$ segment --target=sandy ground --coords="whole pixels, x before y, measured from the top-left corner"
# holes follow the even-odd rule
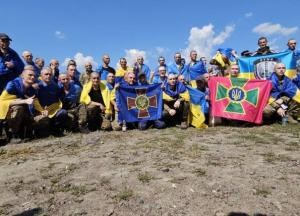
[[[274,125],[251,128],[231,127],[217,127],[204,130],[170,128],[162,130],[150,129],[146,131],[108,132],[95,132],[88,135],[70,134],[62,138],[51,138],[36,140],[30,143],[0,147],[0,215],[104,215],[108,216],[123,215],[161,215],[165,216],[178,215],[214,215],[218,216],[227,215],[239,216],[254,215],[300,215],[300,125],[284,127],[280,125]]]

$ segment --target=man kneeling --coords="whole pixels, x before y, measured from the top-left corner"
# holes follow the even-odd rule
[[[180,126],[181,129],[186,129],[188,128],[188,124],[189,102],[189,94],[187,89],[183,83],[177,81],[177,77],[173,74],[169,74],[168,77],[168,81],[164,89],[163,96],[164,108],[163,115],[166,124]]]

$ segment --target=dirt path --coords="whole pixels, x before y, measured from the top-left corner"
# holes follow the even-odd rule
[[[185,131],[175,128],[159,130],[116,132],[95,132],[88,135],[70,134],[63,138],[49,138],[24,144],[0,147],[0,215],[123,215],[161,215],[165,216],[178,215],[233,215],[238,212],[247,215],[300,215],[300,126],[283,127],[278,125],[249,128],[218,127],[201,130],[190,128]]]

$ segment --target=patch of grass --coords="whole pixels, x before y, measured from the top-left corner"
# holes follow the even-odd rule
[[[195,169],[194,169],[192,173],[194,173],[197,177],[206,176],[206,170],[205,170],[202,168],[197,168]]]
[[[255,193],[254,194],[258,196],[261,196],[266,197],[266,196],[271,194],[271,191],[269,189],[265,188],[255,188]]]
[[[88,186],[90,187],[83,185],[74,185],[72,186],[71,186],[70,190],[72,195],[78,196],[87,194],[88,193],[94,191],[96,191],[96,189],[97,188],[93,187]]]
[[[3,155],[7,154],[7,150],[2,148],[0,150],[0,156]]]
[[[277,155],[276,155],[272,152],[267,152],[269,153],[260,154],[264,157],[264,161],[270,163],[275,163],[276,161],[285,162],[291,160],[291,157],[286,155],[281,154]]]
[[[21,158],[37,153],[37,150],[31,147],[27,147],[27,148],[18,149],[4,150],[0,154],[0,158],[5,159],[12,158],[17,159],[23,157]]]
[[[130,199],[134,194],[133,190],[129,188],[126,187],[122,189],[116,196],[117,199],[120,200],[124,200],[126,201]]]
[[[139,181],[141,181],[143,183],[148,183],[153,179],[153,175],[152,177],[148,172],[143,172],[145,173],[139,173],[137,177]]]

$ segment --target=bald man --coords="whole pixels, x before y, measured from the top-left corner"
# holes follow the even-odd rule
[[[144,57],[142,56],[138,56],[137,59],[136,63],[134,65],[134,72],[136,77],[138,77],[138,74],[143,73],[146,75],[146,78],[149,83],[150,81],[151,75],[151,71],[149,67],[145,64],[144,63]]]
[[[32,86],[35,82],[35,73],[32,67],[25,67],[24,71],[22,72],[21,76],[8,83],[5,89],[2,93],[0,97],[0,121],[6,120],[9,133],[9,137],[11,138],[10,143],[14,143],[14,144],[22,142],[22,139],[32,136],[33,108],[33,104],[34,98],[36,94],[36,90]]]
[[[107,76],[108,72],[112,72],[113,74],[117,74],[116,73],[115,69],[109,66],[110,62],[110,56],[108,54],[104,54],[102,58],[102,62],[103,62],[101,66],[99,66],[99,67],[96,71],[98,72],[100,76],[100,80],[106,80],[107,78]]]
[[[285,64],[281,63],[277,63],[274,67],[274,71],[271,75],[269,79],[272,83],[272,89],[270,95],[269,104],[265,107],[264,112],[264,117],[270,120],[276,120],[276,117],[283,117],[287,115],[289,123],[297,123],[297,121],[293,119],[299,117],[300,111],[300,94],[299,90],[295,84],[285,75],[286,68]]]
[[[81,73],[79,80],[82,86],[86,84],[90,81],[90,74],[95,71],[93,71],[93,67],[91,62],[86,62],[85,65],[85,71]]]
[[[52,80],[53,78],[54,82],[58,83],[59,73],[60,75],[59,66],[59,61],[56,59],[51,59],[50,62],[49,66],[51,70],[52,76]]]
[[[40,70],[34,62],[33,60],[33,56],[31,52],[29,51],[24,51],[22,54],[23,60],[24,58],[25,66],[27,65],[31,65],[34,69],[35,74],[36,78],[37,79],[40,75]]]

